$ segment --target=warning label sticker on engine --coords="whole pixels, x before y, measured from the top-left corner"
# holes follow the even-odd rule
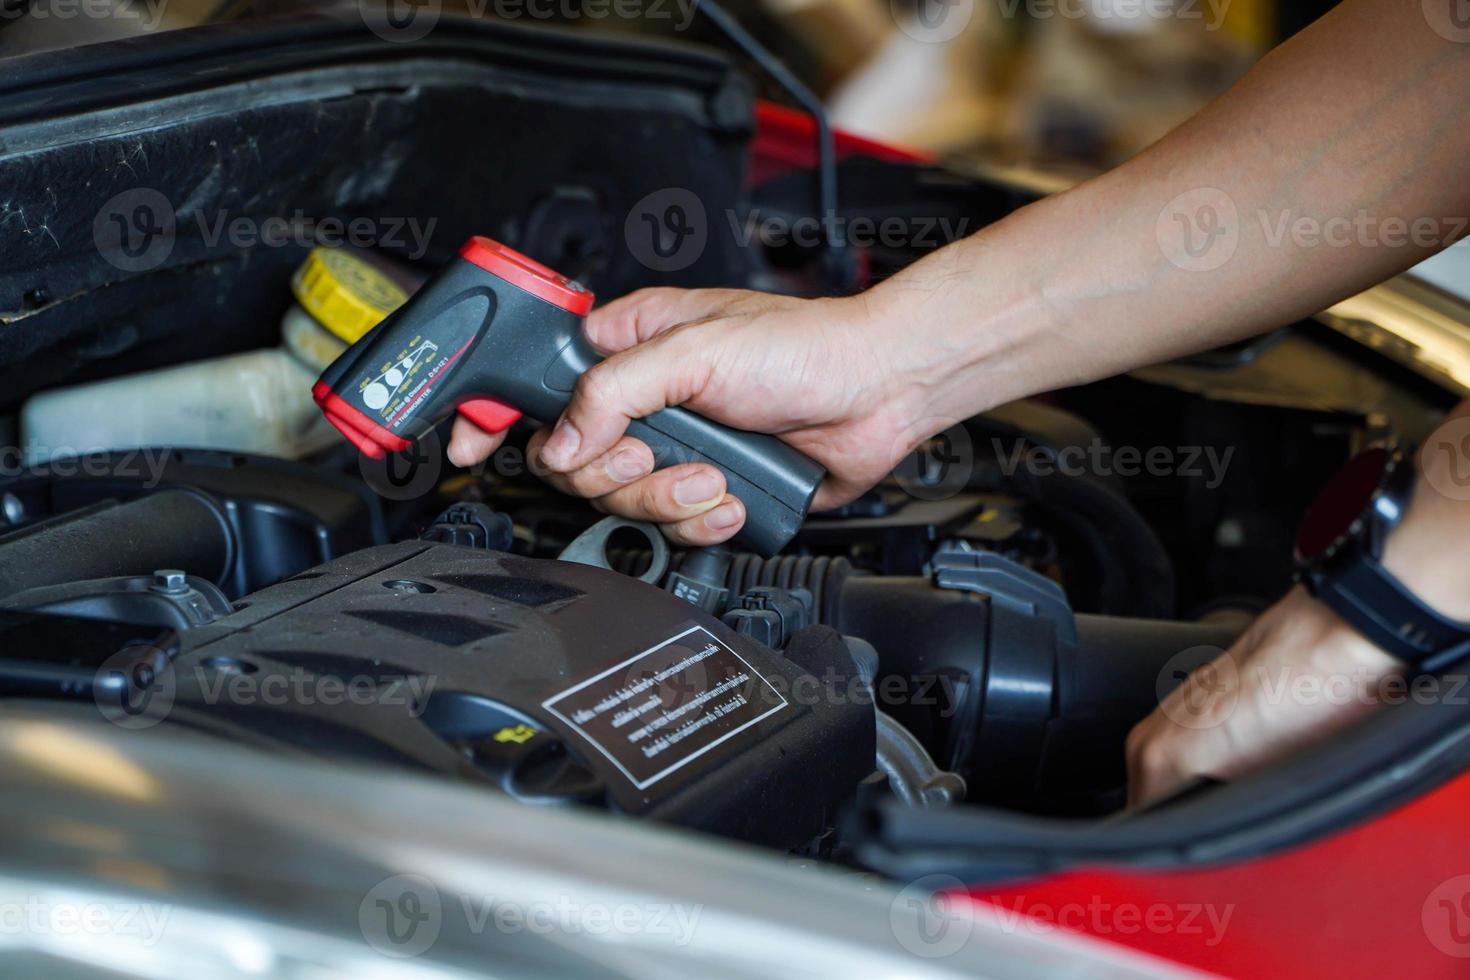
[[[581,734],[641,791],[787,706],[787,700],[739,654],[697,625],[596,675],[543,702],[543,707]]]

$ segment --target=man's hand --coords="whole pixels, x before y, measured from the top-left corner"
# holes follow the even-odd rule
[[[1130,804],[1139,805],[1165,795],[1201,775],[1229,780],[1355,722],[1378,703],[1382,681],[1396,676],[1402,665],[1366,640],[1299,585],[1255,621],[1229,651],[1194,672],[1130,733],[1127,742]]]
[[[624,433],[629,422],[676,404],[737,428],[776,434],[829,471],[813,505],[819,509],[847,502],[880,480],[906,452],[949,422],[926,420],[913,382],[898,338],[886,336],[865,298],[804,300],[737,290],[646,289],[596,309],[585,324],[588,339],[609,358],[584,374],[563,417],[531,438],[527,454],[541,475],[563,491],[590,498],[599,509],[661,524],[673,542],[691,546],[715,544],[734,536],[746,519],[742,502],[727,494],[721,471],[707,464],[679,464],[655,471],[656,461],[648,446]],[[448,451],[452,462],[465,467],[487,458],[504,440],[457,418]]]
[[[586,375],[554,432],[537,435],[530,448],[556,486],[592,498],[603,509],[660,522],[674,541],[697,546],[726,540],[743,524],[744,510],[710,466],[674,466],[657,473],[647,447],[623,436],[628,421],[676,403],[736,427],[776,433],[830,470],[815,506],[829,507],[850,499],[884,475],[913,446],[949,425],[1006,402],[1232,342],[1301,318],[1409,267],[1462,233],[1470,186],[1460,178],[1470,146],[1463,93],[1470,78],[1470,48],[1432,30],[1419,6],[1396,0],[1347,0],[1273,52],[1220,100],[1118,169],[1025,208],[967,238],[938,250],[855,298],[801,301],[730,290],[644,290],[592,313],[588,338],[612,357]],[[1428,242],[1417,233],[1393,245],[1374,239],[1328,248],[1272,232],[1297,217],[1353,218],[1367,206],[1375,219],[1428,220],[1444,234]],[[450,457],[462,466],[484,459],[500,442],[460,420],[451,439]]]
[[[1131,732],[1127,741],[1130,804],[1139,805],[1163,796],[1201,775],[1230,780],[1344,728],[1387,699],[1409,697],[1401,663],[1368,641],[1299,585],[1259,618],[1224,655],[1195,671]],[[1448,617],[1470,622],[1470,569],[1463,557],[1470,544],[1470,491],[1462,471],[1470,470],[1470,404],[1469,400],[1426,442],[1421,457],[1422,473],[1405,519],[1388,537],[1383,560],[1386,567],[1422,599]]]

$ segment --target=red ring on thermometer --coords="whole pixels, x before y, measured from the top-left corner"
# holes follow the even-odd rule
[[[594,295],[579,283],[504,245],[483,236],[472,236],[459,251],[460,256],[492,274],[549,303],[580,316],[586,316],[594,304]]]

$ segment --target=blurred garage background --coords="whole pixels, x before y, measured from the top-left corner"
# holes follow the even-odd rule
[[[1332,0],[724,0],[733,15],[827,102],[835,124],[854,132],[960,161],[1048,170],[1078,176],[1118,162],[1157,138],[1226,87],[1266,51],[1326,11]],[[353,2],[260,0],[0,0],[0,55],[67,47],[128,33]],[[443,0],[443,8],[529,23],[558,23],[571,29],[630,32],[687,39],[728,48],[728,43],[696,10],[696,0]],[[81,5],[117,5],[128,17],[76,16]],[[767,95],[780,102],[785,96],[773,86]],[[439,7],[442,0],[411,0]]]

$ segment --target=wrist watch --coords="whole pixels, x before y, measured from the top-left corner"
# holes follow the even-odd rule
[[[1381,563],[1385,540],[1406,514],[1414,489],[1416,476],[1412,452],[1395,445],[1370,448],[1351,459],[1327,482],[1303,520],[1296,541],[1297,580],[1371,642],[1407,664],[1419,675],[1433,674],[1470,657],[1470,624],[1445,617],[1420,599]]]

